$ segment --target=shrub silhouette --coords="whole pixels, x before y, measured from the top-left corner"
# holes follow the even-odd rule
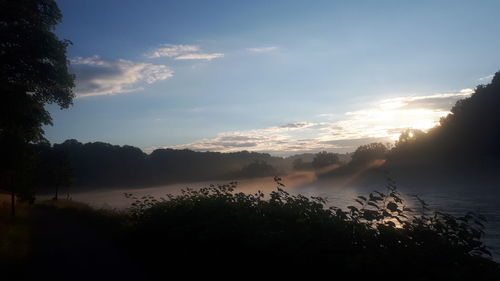
[[[376,191],[366,196],[356,197],[357,206],[349,206],[347,210],[327,206],[327,200],[323,198],[292,195],[285,191],[280,178],[275,178],[278,188],[267,196],[260,192],[249,194],[235,192],[236,182],[196,190],[187,189],[177,196],[169,195],[161,200],[150,197],[137,198],[130,211],[132,230],[130,242],[135,250],[153,270],[167,264],[176,270],[188,266],[211,269],[223,264],[232,268],[244,268],[259,264],[266,264],[293,269],[327,268],[338,276],[374,277],[379,276],[388,279],[404,276],[404,280],[492,280],[499,277],[497,264],[488,259],[489,253],[481,240],[483,232],[483,217],[472,212],[460,217],[440,212],[431,212],[423,201],[417,210],[408,209],[392,181],[388,182],[387,189],[384,193]],[[126,196],[134,198],[130,193]]]

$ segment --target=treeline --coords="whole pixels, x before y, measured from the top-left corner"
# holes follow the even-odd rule
[[[373,143],[361,146],[352,154],[350,162],[324,176],[340,176],[363,172],[365,178],[374,173],[390,173],[401,178],[407,178],[412,180],[443,179],[447,182],[477,182],[484,179],[488,182],[497,177],[500,167],[500,116],[498,112],[500,105],[500,72],[496,72],[490,84],[477,86],[474,93],[469,97],[458,101],[453,107],[450,114],[440,120],[439,124],[427,132],[411,129],[405,130],[394,144]]]
[[[214,152],[199,152],[186,149],[182,150],[172,149],[157,149],[148,154],[136,147],[127,145],[122,146],[101,142],[82,143],[73,139],[59,144],[42,143],[34,145],[37,157],[37,166],[33,169],[35,177],[34,181],[42,191],[48,190],[53,191],[55,187],[75,186],[80,187],[119,187],[149,186],[181,182],[186,182],[210,180],[233,180],[241,178],[249,178],[282,175],[297,170],[317,169],[334,164],[339,164],[341,159],[345,160],[347,155],[326,152],[301,154],[288,157],[275,157],[265,153],[251,152],[245,151],[228,153]]]
[[[450,114],[440,120],[440,124],[425,133],[419,131],[409,130],[403,133],[388,157],[388,167],[399,170],[404,169],[408,170],[417,169],[445,173],[461,171],[467,171],[471,173],[496,173],[500,167],[500,116],[498,112],[500,105],[500,72],[496,72],[490,84],[477,86],[472,96],[458,101],[451,110]]]
[[[64,178],[65,174],[70,175],[71,183],[76,186],[99,187],[126,186],[146,186],[188,181],[219,180],[280,175],[299,170],[317,170],[327,166],[338,165],[331,172],[321,173],[322,177],[345,175],[356,173],[390,172],[402,175],[421,175],[450,177],[460,175],[472,179],[474,174],[493,175],[500,169],[500,130],[500,119],[496,111],[500,103],[500,73],[497,73],[490,84],[478,86],[472,96],[457,102],[448,116],[440,120],[440,124],[427,132],[409,129],[403,132],[395,144],[372,143],[358,147],[352,154],[338,154],[326,152],[301,154],[285,158],[271,156],[270,154],[244,151],[231,153],[209,152],[199,152],[190,150],[156,149],[150,154],[145,153],[137,147],[112,145],[107,143],[97,142],[83,144],[75,140],[69,140],[52,146],[45,144],[36,144],[36,148],[41,154],[41,167],[37,182],[42,185],[52,186],[70,184]],[[56,169],[47,168],[55,165]],[[54,173],[55,169],[63,172]]]
[[[49,167],[63,161],[70,167],[67,174],[71,179],[73,185],[91,187],[134,186],[144,186],[186,181],[199,181],[213,179],[225,179],[252,176],[271,175],[269,171],[278,172],[272,165],[283,166],[284,158],[274,157],[268,154],[244,151],[232,153],[206,152],[198,152],[190,150],[158,149],[149,154],[144,153],[141,149],[128,145],[120,146],[102,142],[81,143],[76,140],[68,140],[60,144],[55,144],[51,146],[47,144],[41,144],[35,145],[44,167]],[[55,155],[59,155],[66,159],[55,161]]]

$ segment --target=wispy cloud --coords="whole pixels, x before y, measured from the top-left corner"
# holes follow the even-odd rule
[[[182,55],[175,57],[175,60],[207,60],[209,61],[213,59],[222,57],[225,55],[222,53],[194,53],[192,54],[188,54]]]
[[[193,45],[178,45],[166,44],[161,47],[156,49],[149,54],[145,55],[150,58],[169,57],[174,57],[185,54],[200,51],[200,50],[199,46]]]
[[[309,122],[307,121],[295,122],[253,130],[226,132],[218,134],[216,137],[204,139],[190,143],[173,146],[173,148],[188,148],[203,151],[214,151],[229,152],[245,150],[253,151],[268,152],[279,155],[281,154],[318,151],[323,149],[340,152],[352,151],[360,145],[375,141],[382,142],[391,142],[398,138],[401,132],[405,129],[410,128],[426,130],[438,124],[440,118],[449,114],[449,110],[457,100],[471,95],[473,89],[465,89],[457,92],[429,95],[407,96],[382,100],[375,103],[371,107],[346,113],[340,118],[332,121],[332,114],[326,113],[319,115],[324,121]]]
[[[477,80],[482,81],[484,82],[485,81],[490,81],[494,76],[494,74],[489,75],[484,77],[482,77]]]
[[[275,51],[279,49],[278,47],[274,46],[270,46],[266,47],[263,47],[247,48],[248,51],[256,53],[266,53]]]
[[[426,108],[436,110],[449,110],[458,100],[471,95],[475,90],[468,88],[467,89],[463,89],[456,93],[447,93],[430,95],[420,96],[415,96],[401,97],[382,100],[379,104],[381,108],[386,109],[398,109],[396,108],[405,109],[412,109]]]
[[[149,58],[158,58],[165,57],[174,58],[174,60],[207,60],[209,61],[214,59],[223,57],[225,55],[222,53],[209,53],[203,52],[199,46],[195,45],[181,45],[165,44],[160,47],[145,55]]]
[[[279,126],[279,128],[302,128],[313,125],[312,123],[302,122],[292,122],[294,123],[290,123],[283,125]]]
[[[173,71],[164,65],[156,65],[148,63],[137,63],[127,60],[120,59],[118,60],[104,60],[98,55],[90,57],[77,57],[71,60],[71,70],[76,76],[76,87],[75,91],[78,97],[86,97],[104,95],[110,95],[126,93],[142,89],[139,84],[143,83],[150,84],[173,77]]]

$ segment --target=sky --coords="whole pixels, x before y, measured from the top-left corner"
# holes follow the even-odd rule
[[[412,128],[425,130],[437,124],[440,118],[446,115],[457,100],[469,96],[478,84],[487,84],[495,72],[500,70],[500,16],[500,1],[238,1],[173,1],[57,0],[64,19],[56,28],[57,36],[73,41],[67,52],[71,72],[76,75],[75,97],[72,107],[62,110],[54,105],[47,106],[55,124],[45,127],[46,137],[54,144],[73,138],[83,142],[101,141],[119,145],[134,145],[147,152],[163,147],[226,152],[244,150],[266,152],[277,155],[325,150],[337,152],[353,151],[359,145],[375,141],[390,142],[396,140],[402,130]]]

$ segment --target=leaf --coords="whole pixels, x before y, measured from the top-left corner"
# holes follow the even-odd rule
[[[483,223],[478,220],[474,220],[474,222],[477,226],[478,225],[483,228],[485,227]]]
[[[363,213],[362,217],[367,220],[370,221],[375,220],[379,218],[379,215],[377,211],[367,210],[366,209]]]
[[[398,205],[397,204],[393,202],[389,202],[387,205],[387,209],[393,212],[397,211],[398,207]]]
[[[383,199],[384,198],[377,196],[372,195],[374,194],[370,194],[370,199],[368,200],[372,201],[376,201],[374,202],[378,201],[382,201]]]
[[[347,208],[351,210],[351,212],[358,212],[359,210],[359,209],[353,206],[348,206]]]
[[[368,199],[366,197],[362,196],[358,196],[358,198],[363,199],[361,200],[365,201]]]
[[[391,221],[387,221],[386,224],[391,227],[395,228],[396,226],[396,224],[395,223]]]

